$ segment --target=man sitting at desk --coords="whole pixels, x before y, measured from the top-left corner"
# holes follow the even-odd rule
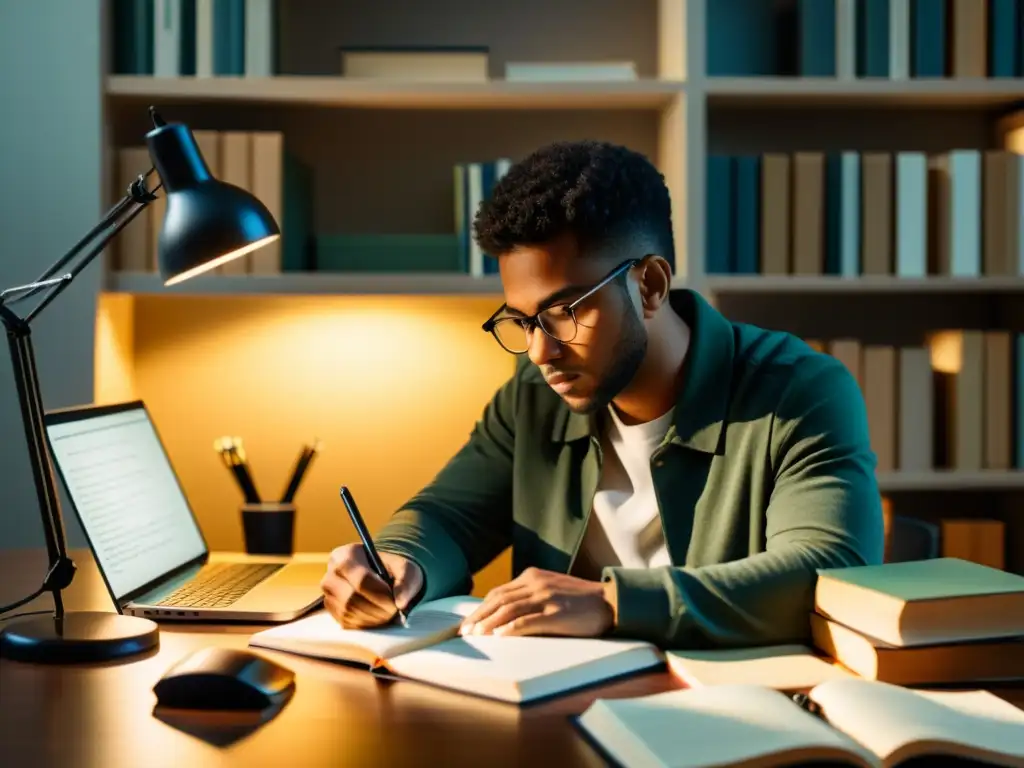
[[[670,290],[674,252],[669,194],[662,177],[642,154],[599,142],[571,142],[544,147],[511,168],[476,214],[473,233],[483,250],[498,259],[505,301],[484,326],[508,352],[527,356],[487,406],[467,441],[430,484],[400,509],[374,539],[395,580],[395,599],[369,568],[361,545],[349,544],[333,551],[322,585],[327,609],[345,628],[381,625],[401,606],[470,590],[472,576],[511,544],[515,579],[493,590],[461,629],[465,633],[633,637],[668,647],[719,647],[805,640],[817,568],[878,563],[882,555],[882,516],[863,398],[856,381],[841,363],[788,334],[729,322],[694,291]]]

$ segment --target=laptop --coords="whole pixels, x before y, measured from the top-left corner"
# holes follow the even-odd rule
[[[47,412],[44,417],[46,434],[53,461],[111,597],[120,613],[160,620],[203,620],[261,622],[287,622],[318,606],[322,600],[321,581],[327,564],[285,557],[236,555],[211,553],[159,435],[142,400],[109,405],[76,407]]]

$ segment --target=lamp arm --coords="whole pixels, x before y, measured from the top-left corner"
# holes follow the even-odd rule
[[[49,567],[40,591],[50,591],[53,596],[56,619],[60,622],[65,614],[61,593],[73,580],[75,565],[68,556],[65,535],[54,478],[46,442],[44,412],[31,334],[31,322],[110,242],[155,196],[146,188],[145,179],[148,173],[138,177],[131,185],[126,196],[105,215],[104,219],[36,281],[0,292],[0,321],[6,330],[18,398],[48,555]],[[25,316],[19,316],[9,305],[49,289],[49,293]],[[100,241],[61,277],[50,279],[101,234]]]
[[[34,282],[0,291],[0,304],[10,304],[25,300],[51,287],[51,292],[23,318],[28,323],[45,308],[77,275],[81,273],[138,214],[150,202],[156,199],[154,192],[161,187],[159,182],[152,191],[145,187],[145,179],[151,171],[141,175],[130,186],[128,192],[104,217],[100,224],[93,228],[88,236],[79,241],[73,248],[56,262]],[[65,266],[100,233],[104,233],[99,242],[66,273],[57,278],[51,277]]]

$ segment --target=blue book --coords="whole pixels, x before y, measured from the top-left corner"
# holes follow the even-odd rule
[[[245,75],[245,0],[214,0],[213,48],[214,74],[225,76]]]
[[[946,75],[947,23],[947,11],[946,0],[912,0],[911,13],[911,75],[916,78],[940,78]]]
[[[481,163],[481,169],[483,196],[485,200],[490,197],[497,180],[496,171],[496,163],[492,161]],[[485,252],[483,260],[483,270],[484,274],[496,274],[499,272],[497,259]]]
[[[825,155],[825,228],[823,273],[827,275],[841,275],[841,260],[843,240],[843,182],[842,153],[830,152]]]
[[[761,76],[778,74],[778,36],[776,32],[777,14],[773,3],[765,0],[715,0],[706,4],[706,74],[711,77],[732,76]]]
[[[734,159],[728,155],[710,154],[707,159],[706,198],[706,259],[705,268],[706,274],[729,274],[735,261],[733,216],[734,212]]]
[[[738,274],[757,274],[760,270],[761,194],[761,157],[757,155],[742,155],[735,158],[734,226],[734,238],[733,249],[736,261],[732,264],[732,271]]]
[[[858,49],[857,62],[857,73],[859,77],[888,78],[890,71],[889,61],[890,43],[890,12],[888,0],[862,0],[857,10],[857,45]]]
[[[799,0],[798,16],[799,54],[799,75],[811,77],[834,77],[836,73],[836,8],[834,0]]]
[[[1016,387],[1015,400],[1016,421],[1015,430],[1015,463],[1017,469],[1024,469],[1024,334],[1017,334],[1014,358],[1015,375],[1014,379]]]
[[[989,0],[988,19],[989,77],[1013,77],[1017,76],[1019,17],[1018,0]]]

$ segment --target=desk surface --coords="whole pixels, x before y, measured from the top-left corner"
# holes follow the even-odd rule
[[[411,682],[382,682],[358,669],[262,650],[296,671],[296,692],[290,702],[270,721],[260,724],[216,713],[168,722],[155,714],[152,687],[166,669],[190,651],[210,645],[244,647],[254,627],[163,625],[159,650],[147,656],[117,663],[64,667],[0,661],[0,764],[5,766],[117,768],[124,766],[304,766],[519,765],[600,766],[605,762],[569,723],[569,716],[582,712],[595,698],[639,696],[679,687],[665,672],[650,673],[521,709]],[[14,601],[38,587],[46,565],[44,551],[0,551],[0,605]],[[112,607],[89,554],[75,552],[78,573],[65,598],[70,610],[108,610]],[[993,689],[995,693],[1024,708],[1024,688]],[[17,611],[50,608],[48,595]]]

